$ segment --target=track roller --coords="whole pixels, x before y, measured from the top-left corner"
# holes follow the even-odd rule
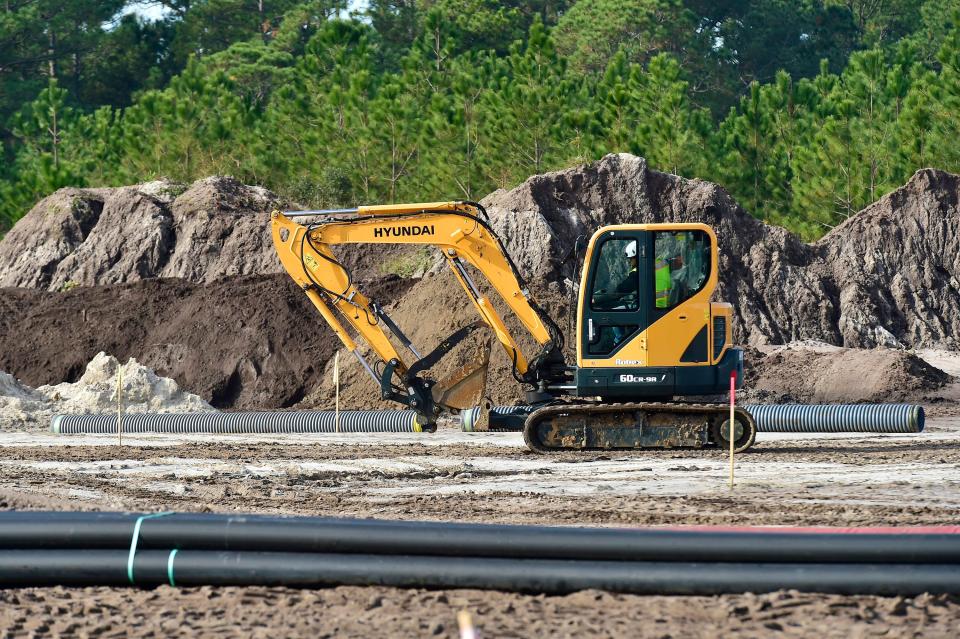
[[[753,417],[744,411],[739,411],[735,414],[734,423],[734,452],[738,453],[747,450],[754,444],[757,430]],[[724,450],[729,450],[730,444],[730,421],[728,415],[725,420],[715,420],[711,428],[711,440]]]

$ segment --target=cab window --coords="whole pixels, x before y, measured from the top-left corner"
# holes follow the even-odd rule
[[[670,309],[685,301],[701,290],[705,286],[710,273],[710,265],[711,254],[709,237],[706,232],[698,230],[676,232],[655,232],[654,249],[655,262],[654,267],[655,305],[656,309]]]
[[[636,239],[626,238],[622,239],[608,239],[601,244],[591,288],[591,309],[602,311],[636,311],[639,307],[638,244]]]

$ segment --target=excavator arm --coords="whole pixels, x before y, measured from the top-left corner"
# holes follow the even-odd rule
[[[436,381],[419,376],[477,328],[488,327],[511,360],[516,380],[538,387],[555,378],[564,367],[562,334],[554,323],[530,298],[517,269],[489,224],[481,205],[468,202],[439,202],[413,204],[372,206],[326,211],[273,212],[272,233],[276,250],[287,273],[300,286],[349,351],[354,354],[381,389],[382,397],[399,401],[418,411],[430,424],[443,409],[465,407],[444,405],[432,390]],[[432,353],[422,356],[380,305],[359,291],[351,274],[337,259],[331,247],[346,244],[388,244],[436,246],[480,316],[479,322],[466,326],[444,340]],[[483,275],[542,349],[532,358],[525,355],[491,303],[470,276],[465,264],[470,264]],[[364,358],[348,327],[374,351],[385,366],[379,373]],[[404,356],[389,338],[388,331],[410,352]],[[295,220],[308,216],[315,222],[302,225]]]

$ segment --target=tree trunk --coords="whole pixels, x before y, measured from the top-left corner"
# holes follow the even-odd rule
[[[50,78],[57,78],[55,59],[56,53],[56,37],[51,24],[48,24],[48,74]]]
[[[264,43],[268,42],[269,27],[267,25],[264,10],[264,4],[263,0],[258,0],[258,22],[261,33],[261,37]]]

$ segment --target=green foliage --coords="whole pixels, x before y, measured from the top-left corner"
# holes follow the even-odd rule
[[[133,181],[163,176],[185,181],[200,175],[219,173],[245,174],[243,168],[247,161],[247,133],[254,125],[254,114],[248,102],[239,97],[235,84],[222,72],[207,73],[198,62],[193,62],[162,91],[148,91],[135,104],[124,112],[119,132],[122,149],[122,158],[118,173]]]
[[[492,70],[496,80],[495,90],[483,93],[482,109],[497,116],[487,120],[490,142],[483,150],[489,178],[500,187],[505,187],[532,174],[562,165],[568,159],[570,138],[565,137],[564,119],[567,105],[564,96],[571,92],[569,84],[564,78],[564,63],[557,53],[551,38],[539,18],[533,24],[525,47],[516,42],[507,58],[497,60]],[[497,154],[496,160],[489,154],[495,150]]]
[[[576,3],[560,18],[556,31],[558,49],[571,63],[576,70],[587,73],[601,72],[614,54],[621,50],[632,62],[645,62],[659,52],[674,51],[678,36],[682,31],[693,31],[694,24],[691,13],[686,11],[679,0],[598,0]]]
[[[190,4],[183,17],[176,25],[172,49],[175,58],[182,66],[191,56],[202,57],[227,49],[233,43],[254,38],[258,38],[265,42],[272,39],[285,12],[295,8],[298,3],[294,0],[206,0]]]
[[[960,170],[960,0],[837,0],[708,2],[695,0],[493,2],[489,0],[373,0],[362,18],[345,18],[346,0],[163,0],[168,16],[151,24],[134,17],[113,18],[123,2],[33,0],[0,5],[0,234],[39,198],[62,186],[123,184],[163,176],[185,182],[217,172],[265,185],[306,206],[337,207],[362,203],[480,197],[496,187],[511,187],[528,176],[619,151],[643,155],[654,169],[718,181],[754,215],[815,239],[926,166]]]
[[[13,174],[17,177],[6,184],[0,183],[0,228],[6,227],[28,210],[36,200],[63,186],[81,186],[85,182],[81,168],[73,152],[71,128],[77,123],[77,113],[66,104],[67,91],[59,87],[56,79],[50,79],[47,86],[34,101],[26,105],[13,119],[13,133],[19,141],[21,150],[17,157]]]

